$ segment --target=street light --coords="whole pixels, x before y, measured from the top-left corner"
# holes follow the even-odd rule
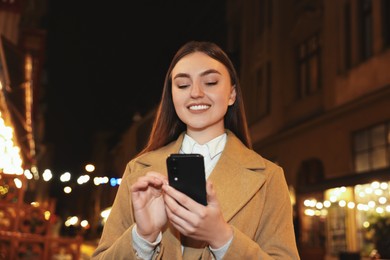
[[[88,164],[85,166],[85,170],[90,173],[94,171],[95,170],[95,166],[92,164]]]

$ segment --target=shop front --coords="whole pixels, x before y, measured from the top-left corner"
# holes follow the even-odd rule
[[[297,212],[299,220],[298,236],[302,254],[302,259],[309,259],[313,257],[325,259],[390,259],[390,168],[373,172],[349,175],[341,178],[326,180],[319,184],[308,187],[301,187],[298,192],[297,201]]]

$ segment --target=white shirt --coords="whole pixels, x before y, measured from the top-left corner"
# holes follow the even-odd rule
[[[227,134],[225,133],[221,135],[202,145],[198,144],[196,141],[186,134],[184,135],[182,146],[179,152],[185,154],[193,153],[197,153],[202,154],[204,158],[206,178],[207,179],[210,175],[215,166],[219,159],[225,146],[227,138]]]

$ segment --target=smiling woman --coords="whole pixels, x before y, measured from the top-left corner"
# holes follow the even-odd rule
[[[294,236],[292,209],[289,193],[282,168],[263,158],[251,148],[240,85],[235,68],[226,53],[216,43],[200,41],[189,41],[177,51],[168,69],[164,83],[162,96],[148,143],[143,151],[128,163],[97,248],[91,259],[218,259],[299,259]],[[200,203],[170,185],[165,164],[167,157],[172,154],[192,154],[200,152],[203,156],[206,182],[207,203]]]

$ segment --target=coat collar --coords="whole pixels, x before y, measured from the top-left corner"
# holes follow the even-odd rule
[[[212,182],[217,194],[225,220],[228,221],[235,215],[260,188],[265,183],[265,176],[262,170],[265,170],[265,160],[258,154],[244,145],[230,130],[227,130],[227,143],[216,166],[212,172],[209,178]],[[167,174],[166,165],[166,158],[172,153],[178,153],[180,149],[184,135],[183,132],[177,140],[157,150],[145,154],[136,159],[137,163],[142,164],[150,170],[156,171],[166,175]]]

